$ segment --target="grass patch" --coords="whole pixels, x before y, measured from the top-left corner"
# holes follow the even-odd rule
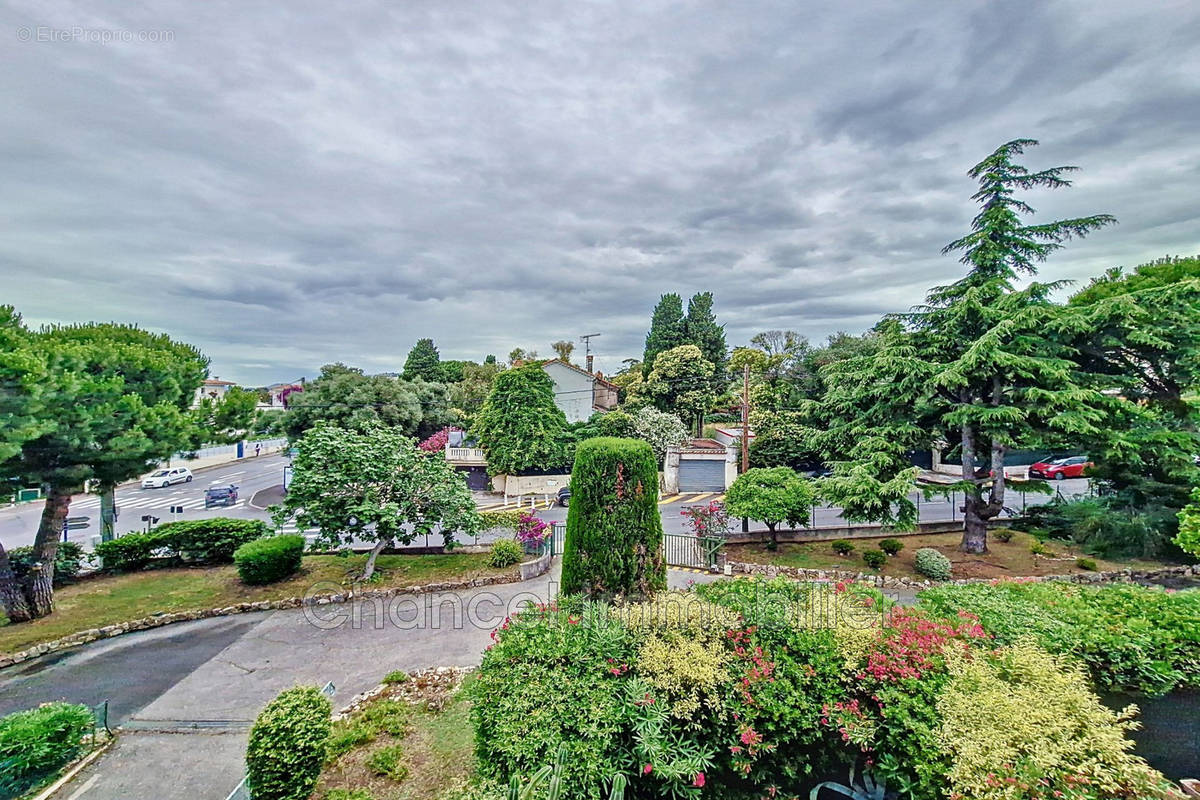
[[[21,624],[11,624],[0,614],[0,653],[10,653],[82,631],[162,613],[198,610],[302,595],[315,584],[328,584],[317,591],[332,592],[339,586],[350,586],[362,571],[367,555],[337,556],[319,555],[304,557],[300,572],[284,581],[262,586],[243,585],[232,565],[204,568],[154,569],[136,573],[94,576],[55,591],[55,612],[48,617]],[[379,556],[376,579],[368,587],[374,589],[395,588],[513,573],[512,569],[491,568],[488,554],[453,553],[449,554]]]
[[[371,737],[345,748],[329,761],[312,796],[313,800],[347,800],[361,798],[376,800],[433,800],[444,795],[447,789],[468,784],[476,774],[473,731],[469,716],[470,704],[464,693],[447,682],[446,676],[428,676],[418,672],[411,683],[390,686],[388,692],[372,701],[348,719],[335,723],[335,735],[371,731]],[[379,708],[394,708],[395,703],[406,707],[403,730],[372,726],[369,720],[380,715]],[[395,719],[400,716],[392,710],[381,716]]]
[[[1078,561],[1084,553],[1068,542],[1055,540],[1045,543],[1049,555],[1030,552],[1039,541],[1028,533],[1013,531],[1009,542],[1001,542],[997,536],[989,536],[989,554],[969,555],[959,551],[961,533],[924,534],[899,537],[905,548],[889,558],[879,573],[886,576],[921,579],[914,566],[915,553],[919,548],[929,547],[940,551],[952,562],[954,578],[987,578],[1073,574],[1088,571],[1080,567]],[[835,553],[830,542],[780,543],[776,552],[769,551],[764,543],[725,546],[728,560],[808,569],[835,569],[857,572],[869,572],[861,556],[862,552],[875,549],[888,537],[852,539],[856,551],[844,556]],[[1148,569],[1162,566],[1160,562],[1144,561],[1115,562],[1098,559],[1089,559],[1100,572],[1130,567]]]

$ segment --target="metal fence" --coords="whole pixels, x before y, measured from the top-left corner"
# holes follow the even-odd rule
[[[720,537],[700,537],[690,534],[664,534],[662,549],[666,565],[707,569],[717,566],[719,554],[724,542]]]

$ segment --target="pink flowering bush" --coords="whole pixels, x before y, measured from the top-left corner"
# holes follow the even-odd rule
[[[549,534],[551,525],[540,519],[534,512],[523,512],[519,519],[516,532],[516,539],[526,546],[540,546]]]
[[[722,537],[729,531],[729,517],[723,504],[712,500],[706,505],[698,505],[682,508],[680,514],[686,518],[694,534],[698,537]]]
[[[450,432],[461,432],[461,429],[454,427],[446,427],[422,441],[418,445],[419,449],[428,453],[438,453],[444,451],[449,439]]]

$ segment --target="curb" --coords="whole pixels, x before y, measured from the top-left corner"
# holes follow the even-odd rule
[[[76,777],[83,769],[96,760],[107,750],[116,739],[115,735],[110,735],[107,740],[73,765],[67,772],[31,800],[48,800],[64,786]]]
[[[241,614],[344,603],[362,599],[384,599],[397,596],[452,591],[523,582],[549,572],[550,560],[547,556],[519,563],[516,570],[505,575],[459,581],[359,591],[352,589],[343,592],[283,598],[278,600],[252,602],[217,608],[159,614],[79,632],[31,647],[27,650],[9,654],[0,653],[0,671],[57,652],[138,631],[152,629],[176,623]]]

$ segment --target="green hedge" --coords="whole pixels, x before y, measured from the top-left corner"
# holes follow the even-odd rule
[[[914,561],[914,568],[920,574],[934,580],[943,581],[949,580],[952,575],[952,565],[948,558],[936,549],[930,548],[921,548],[916,551]]]
[[[483,523],[483,530],[496,528],[507,529],[516,531],[524,510],[518,508],[505,510],[485,511],[480,513]]]
[[[522,560],[524,553],[522,546],[514,540],[508,539],[502,539],[493,543],[489,562],[493,567],[500,568],[511,566]]]
[[[271,531],[264,521],[217,517],[166,523],[147,533],[139,532],[128,533],[116,539],[98,544],[95,550],[106,570],[118,572],[138,570],[147,566],[154,558],[163,558],[182,563],[230,563],[237,548],[246,543],[268,536]]]
[[[630,595],[644,596],[666,588],[666,569],[661,549],[663,532],[657,501],[658,476],[655,456],[650,444],[637,440],[600,437],[581,442],[578,447],[571,479],[572,495],[568,513],[562,572],[562,591],[567,594],[580,592],[596,596]]]
[[[284,691],[268,704],[255,721],[250,733],[246,756],[247,782],[253,800],[303,800],[309,796],[320,774],[326,755],[326,749],[331,729],[331,702],[315,687],[298,686]]]
[[[260,539],[241,545],[233,555],[240,579],[247,584],[265,584],[281,580],[294,574],[299,570],[305,545],[305,537],[298,535],[287,535]]]
[[[54,586],[59,587],[73,582],[77,577],[83,563],[90,560],[90,556],[84,553],[80,544],[68,541],[59,543],[55,559]],[[15,576],[18,580],[27,575],[34,562],[32,546],[9,549],[8,553],[10,564]]]
[[[21,794],[49,777],[80,754],[85,736],[93,730],[93,714],[86,706],[61,703],[47,704],[35,709],[19,712],[0,718],[0,796],[13,797]]]

